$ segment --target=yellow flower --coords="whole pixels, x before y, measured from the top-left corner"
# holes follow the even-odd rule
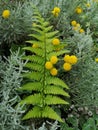
[[[76,10],[77,15],[78,14],[81,14],[83,11],[81,7],[77,7]]]
[[[72,67],[70,63],[64,63],[63,66],[64,70],[69,71],[70,71]]]
[[[38,48],[38,44],[33,44],[32,47],[34,48]]]
[[[87,3],[86,6],[89,7],[91,6],[90,3]]]
[[[78,59],[75,55],[71,55],[70,58],[69,63],[72,64],[72,65],[77,63]]]
[[[98,58],[95,58],[95,61],[98,62]]]
[[[53,11],[52,12],[53,15],[57,17],[58,17],[58,16],[60,12],[60,8],[58,7],[54,7]]]
[[[48,62],[45,63],[45,68],[50,70],[50,69],[54,68],[53,67],[52,63],[48,61]]]
[[[55,45],[59,45],[60,44],[60,40],[56,38],[54,40],[53,38],[52,44]]]
[[[80,25],[79,22],[78,24],[77,22],[76,27],[78,27],[79,29]]]
[[[4,10],[2,14],[2,17],[6,19],[7,17],[8,19],[10,15],[10,11],[8,10]]]
[[[56,64],[58,60],[59,59],[55,56],[53,56],[50,58],[50,62],[53,64]]]
[[[78,27],[73,27],[72,29],[76,31],[80,30],[79,29]]]
[[[64,57],[64,61],[69,63],[70,61],[70,56],[69,55],[65,55]]]
[[[76,64],[78,60],[78,58],[74,55],[68,56],[70,55],[65,55],[64,57],[64,61],[73,65],[74,64]]]
[[[54,11],[57,13],[60,13],[60,8],[58,7],[54,7]]]
[[[74,19],[71,23],[72,26],[76,26],[77,23]]]
[[[80,33],[84,33],[85,32],[84,29],[80,29],[79,31]]]
[[[51,75],[55,76],[55,74],[56,76],[58,72],[56,68],[52,68],[50,71]]]

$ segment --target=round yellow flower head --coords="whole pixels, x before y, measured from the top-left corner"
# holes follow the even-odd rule
[[[90,3],[88,3],[85,5],[89,8],[91,6]]]
[[[63,66],[64,70],[69,71],[70,71],[72,67],[70,63],[64,63]]]
[[[6,19],[7,17],[8,19],[10,15],[10,11],[8,10],[4,10],[2,14],[2,17]]]
[[[95,61],[98,62],[98,58],[95,58]]]
[[[70,62],[68,63],[72,64],[72,65],[77,63],[78,59],[75,55],[71,55],[70,58]]]
[[[33,44],[32,47],[34,48],[38,48],[38,44]]]
[[[59,14],[54,11],[52,11],[52,14],[56,17],[58,17]]]
[[[53,11],[52,12],[53,15],[57,17],[58,17],[58,16],[60,12],[60,8],[58,7],[54,7]]]
[[[79,29],[80,25],[79,22],[78,24],[77,22],[76,27],[78,27]]]
[[[59,45],[60,44],[60,40],[58,38],[54,38],[56,39],[53,39],[52,44],[55,45]]]
[[[64,61],[69,63],[70,61],[70,56],[69,55],[65,55],[64,57]]]
[[[56,76],[58,72],[56,68],[52,68],[50,71],[51,75],[55,76],[55,74]]]
[[[54,11],[57,13],[60,13],[60,8],[58,7],[54,7]]]
[[[81,7],[77,7],[76,10],[77,15],[78,14],[81,14],[83,11]]]
[[[72,29],[76,31],[80,30],[79,29],[77,26],[72,28]]]
[[[50,58],[50,62],[53,64],[56,64],[58,60],[59,59],[55,56],[53,56]]]
[[[49,70],[53,68],[53,67],[52,63],[48,61],[48,62],[45,63],[45,68]]]
[[[84,33],[85,32],[84,29],[80,29],[79,31],[80,33]]]
[[[74,19],[71,23],[72,26],[76,26],[77,23]]]

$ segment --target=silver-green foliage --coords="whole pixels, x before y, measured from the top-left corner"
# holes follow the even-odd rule
[[[23,55],[19,55],[19,51],[15,53],[11,53],[11,55],[7,60],[6,58],[5,62],[1,60],[0,63],[0,130],[9,130],[7,129],[14,130],[23,130],[23,129],[25,130],[26,127],[22,126],[21,123],[21,117],[24,112],[25,111],[21,109],[23,108],[19,106],[16,107],[17,102],[19,102],[20,98],[17,92],[17,88],[21,87],[20,86],[21,80],[22,82],[21,72],[23,71],[23,67],[25,63],[22,62],[21,57]]]
[[[69,46],[71,51],[75,54],[76,54],[79,60],[78,59],[78,63],[73,69],[70,73],[70,75],[67,81],[69,82],[69,86],[71,86],[72,93],[73,97],[72,100],[75,104],[77,106],[88,106],[92,107],[98,106],[98,65],[95,61],[95,58],[93,58],[93,40],[91,34],[89,30],[86,30],[88,31],[84,34],[75,33],[74,36],[69,38],[67,42],[69,42]]]
[[[33,13],[32,7],[29,2],[23,3],[14,1],[10,1],[6,2],[2,1],[0,4],[0,44],[6,43],[8,44],[12,44],[12,42],[15,42],[16,43],[21,40],[22,41],[24,40],[28,33],[30,33],[30,29],[32,25],[32,21],[33,17],[32,19]],[[6,9],[10,11],[10,15],[9,18],[6,19],[2,17],[2,14],[5,9],[6,11]]]

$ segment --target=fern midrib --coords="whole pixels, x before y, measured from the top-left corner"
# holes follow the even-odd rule
[[[45,96],[45,92],[44,92],[46,84],[46,70],[44,66],[42,67],[44,67],[44,71],[43,82],[43,88],[42,92],[43,102],[43,107],[47,106],[46,105],[45,101],[44,103]],[[43,30],[44,34],[43,32],[44,38],[44,42],[43,40],[44,44],[44,63],[46,63],[46,35],[45,28],[42,24],[43,28]]]

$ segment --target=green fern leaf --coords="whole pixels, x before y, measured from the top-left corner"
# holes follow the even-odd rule
[[[54,120],[59,120],[57,121],[63,122],[63,121],[57,114],[53,109],[48,106],[44,107],[44,108],[36,106],[26,114],[23,118],[23,120],[24,120],[32,118],[47,118],[47,117]]]
[[[31,36],[34,38],[35,38],[40,41],[44,41],[44,36],[42,35],[30,34],[28,35]]]
[[[44,65],[44,61],[40,58],[42,57],[35,55],[37,56],[33,55],[28,55],[30,56],[23,56],[22,59],[34,62],[35,63],[37,63],[41,65]]]
[[[54,55],[57,56],[59,56],[70,52],[67,50],[61,50],[59,51],[53,52],[48,55],[48,59],[49,58]]]
[[[40,81],[41,77],[42,79],[42,74],[39,72],[30,72],[22,74],[23,77],[26,78],[33,80]]]
[[[31,52],[34,53],[39,56],[44,57],[44,54],[42,49],[38,48],[26,47],[23,48],[23,49]]]
[[[47,84],[52,85],[56,85],[63,88],[69,89],[69,88],[64,82],[64,81],[56,77],[51,77],[50,79],[50,77],[46,79],[47,83]]]
[[[35,63],[31,63],[30,62],[26,63],[25,67],[35,71],[37,71],[41,72],[43,70],[43,66]]]
[[[19,89],[23,90],[27,90],[30,91],[34,90],[35,91],[40,91],[41,93],[42,89],[42,84],[39,82],[30,82],[25,84]]]
[[[53,27],[54,26],[50,26],[46,28],[45,29],[45,33],[51,31],[51,30]]]
[[[39,104],[37,105],[42,105],[43,99],[42,95],[40,94],[33,94],[35,95],[31,95],[27,97],[20,102],[21,105],[26,104],[30,104],[35,105]]]
[[[47,95],[45,99],[46,104],[49,105],[56,104],[54,105],[59,104],[70,104],[68,102],[64,100],[59,97],[50,95]]]
[[[59,31],[56,31],[52,32],[46,33],[46,37],[49,38],[53,38],[58,32]]]
[[[67,97],[70,97],[68,93],[66,92],[61,88],[57,86],[52,85],[48,85],[45,89],[45,91],[44,89],[45,94],[50,94],[59,95],[63,95]]]

